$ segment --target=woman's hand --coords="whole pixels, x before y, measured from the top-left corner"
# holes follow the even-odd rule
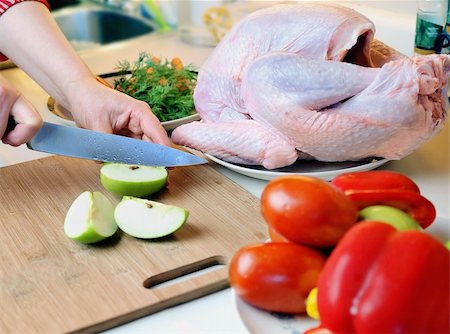
[[[14,88],[7,80],[0,76],[0,137],[5,144],[9,144],[13,146],[18,146],[27,142],[37,133],[42,124],[42,119],[40,115],[29,101],[24,98],[17,89]],[[9,115],[13,116],[17,124],[14,129],[6,134],[5,133]]]
[[[63,106],[70,110],[73,116],[77,126],[101,132],[113,133],[153,142],[164,145],[170,146],[171,144],[166,132],[157,118],[152,112],[147,103],[135,99],[101,83],[93,77],[79,82],[73,82],[67,91],[71,92],[69,99],[70,106]]]

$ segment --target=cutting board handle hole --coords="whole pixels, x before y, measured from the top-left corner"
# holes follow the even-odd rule
[[[221,269],[227,265],[226,257],[222,256],[214,256],[207,258],[188,264],[176,268],[150,277],[146,279],[143,283],[143,287],[150,289],[160,288],[175,284],[181,281],[185,281],[194,277],[203,275],[209,272]]]

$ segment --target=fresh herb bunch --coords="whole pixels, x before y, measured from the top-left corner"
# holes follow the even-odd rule
[[[120,73],[131,73],[131,75],[123,75],[118,79],[114,81],[114,88],[122,92],[135,98],[146,102],[150,105],[153,112],[161,122],[173,120],[189,116],[195,113],[195,109],[193,99],[193,93],[197,80],[197,71],[191,65],[185,66],[179,58],[175,57],[170,62],[166,59],[160,59],[145,52],[141,52],[137,60],[132,64],[128,61],[121,61],[118,66]]]

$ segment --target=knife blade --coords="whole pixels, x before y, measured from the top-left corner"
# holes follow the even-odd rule
[[[158,144],[123,136],[103,133],[85,129],[43,122],[43,125],[36,135],[26,144],[29,149],[47,153],[66,156],[106,162],[113,162],[134,165],[161,166],[166,167],[187,166],[207,163],[207,160],[192,154],[173,148]],[[8,120],[6,132],[11,131],[17,124],[11,115]]]

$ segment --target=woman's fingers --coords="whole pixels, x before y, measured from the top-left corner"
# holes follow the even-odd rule
[[[12,106],[20,95],[18,91],[12,88],[6,80],[0,76],[0,138],[3,139],[6,129],[8,121],[8,118],[10,114]]]
[[[142,112],[140,120],[140,126],[142,130],[142,140],[149,140],[156,143],[168,146],[170,146],[171,142],[168,136],[166,131],[156,116],[150,111],[148,112]]]
[[[42,125],[42,119],[40,115],[36,110],[32,104],[21,95],[20,95],[11,107],[11,111],[10,113],[14,118],[17,124],[14,129],[2,137],[2,141],[6,144],[14,146],[18,146],[23,144],[29,141],[38,131]]]
[[[42,118],[31,103],[22,96],[19,91],[12,86],[7,80],[0,76],[0,137],[4,143],[14,146],[18,146],[27,142],[37,133],[42,124]],[[8,121],[10,115],[12,116],[17,124],[14,129],[5,134]]]

